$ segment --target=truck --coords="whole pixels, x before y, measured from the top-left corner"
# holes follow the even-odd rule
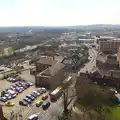
[[[63,92],[63,88],[61,87],[57,87],[55,90],[50,93],[50,97],[51,101],[55,101],[61,96]]]

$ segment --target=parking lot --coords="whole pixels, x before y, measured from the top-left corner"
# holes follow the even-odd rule
[[[34,75],[30,75],[30,70],[28,70],[21,72],[21,74],[19,76],[27,81],[32,82],[34,83],[35,81],[35,76]]]
[[[36,90],[38,89],[34,87],[36,86],[32,85],[34,86],[31,86],[23,91],[24,92],[18,93],[18,95],[16,97],[9,100],[6,100],[12,102],[16,105],[12,106],[7,106],[6,107],[5,102],[0,102],[4,105],[3,107],[3,111],[5,116],[10,119],[11,113],[12,112],[14,112],[16,114],[20,113],[23,117],[27,114],[28,114],[30,110],[31,110],[33,106],[35,106],[37,101],[40,100],[41,100],[41,99],[44,94],[48,94],[47,92],[39,96],[33,101],[32,102],[31,104],[28,104],[28,106],[23,106],[19,105],[19,101],[23,99],[23,97],[24,99],[26,95],[31,93]],[[0,80],[0,89],[1,87],[0,92],[4,90],[9,88],[11,86],[16,84],[16,82],[14,83],[10,82],[6,80]],[[50,98],[46,99],[49,100],[49,99]]]

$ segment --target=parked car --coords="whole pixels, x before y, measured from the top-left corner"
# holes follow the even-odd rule
[[[8,81],[11,82],[15,83],[13,82],[17,82],[17,80],[15,78],[10,77],[6,80]]]
[[[13,78],[9,77],[8,76],[7,81],[11,82]]]
[[[29,87],[30,87],[30,84],[29,83],[25,83],[26,86]]]
[[[26,97],[24,98],[23,99],[23,100],[29,103],[33,102],[28,98]]]
[[[38,95],[36,96],[40,96],[40,93],[36,91],[34,91],[32,92]]]
[[[27,85],[28,83],[31,87],[33,84],[32,82],[27,82]]]
[[[15,88],[11,86],[9,87],[11,90],[15,90]]]
[[[36,103],[36,107],[38,107],[42,105],[43,104],[43,100],[38,100]]]
[[[46,102],[44,103],[43,103],[42,107],[45,111],[50,105],[50,102]]]
[[[17,86],[13,85],[11,86],[16,89]]]
[[[8,100],[12,99],[12,96],[10,94],[6,94],[4,95]]]
[[[23,91],[26,90],[22,87],[19,88]]]
[[[6,102],[7,100],[7,98],[5,97],[1,97],[0,100],[2,102]]]
[[[17,95],[17,92],[13,90],[8,89],[10,90],[6,91],[14,97],[18,96]]]
[[[13,99],[14,98],[18,95],[14,94],[11,94]]]
[[[41,90],[37,89],[36,91],[40,93],[40,94],[44,94],[43,93]]]
[[[13,83],[17,82],[17,81],[14,77],[11,82]]]
[[[46,100],[48,97],[48,95],[43,95],[42,98],[42,100]]]
[[[37,94],[33,93],[31,93],[32,96],[36,98],[37,98]]]
[[[32,94],[27,94],[29,95],[25,96],[33,101],[33,100],[36,98],[31,95]]]
[[[39,120],[38,115],[34,114],[29,117],[28,116],[28,120]]]
[[[28,105],[27,102],[26,103],[23,99],[22,101],[19,101],[19,105],[26,106]]]
[[[16,87],[16,91],[20,93],[23,91],[18,87]]]
[[[8,106],[14,106],[16,104],[12,102],[5,102],[5,105]]]
[[[25,89],[29,88],[24,84],[22,84],[22,87]]]
[[[47,92],[46,88],[41,87],[43,88],[38,88],[38,90],[43,91],[41,92],[45,93]]]
[[[19,87],[23,87],[22,86],[18,81],[15,85]]]

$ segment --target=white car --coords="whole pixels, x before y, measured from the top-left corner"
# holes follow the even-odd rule
[[[31,86],[34,84],[31,82],[26,82]]]
[[[38,115],[34,114],[29,117],[28,116],[28,120],[39,120]]]
[[[32,92],[38,95],[36,96],[40,96],[40,93],[36,91],[34,91]]]

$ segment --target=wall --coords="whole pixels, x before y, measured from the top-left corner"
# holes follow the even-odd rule
[[[36,72],[39,72],[37,73],[41,72],[51,66],[52,65],[44,64],[36,63]]]
[[[120,47],[119,47],[117,55],[117,61],[119,64],[119,68],[120,66]]]
[[[42,76],[36,77],[36,78],[35,82],[36,86],[40,86],[45,87],[49,89],[53,89],[52,90],[61,85],[62,85],[62,82],[65,78],[65,74],[64,76],[65,71],[64,67],[63,69],[58,72],[58,73],[53,76]]]
[[[36,77],[35,80],[35,85],[40,87],[41,86],[49,89],[50,88],[50,84],[51,80],[50,81],[51,78],[50,77],[40,76],[38,77]]]
[[[56,75],[51,77],[52,84],[51,85],[51,89],[54,89],[59,86],[63,84],[62,83],[65,79],[66,78],[65,75],[65,69],[64,68],[61,70],[56,74],[54,74]]]
[[[99,51],[104,52],[110,52],[117,53],[120,43],[120,41],[116,41],[114,40],[112,41],[99,41]]]

